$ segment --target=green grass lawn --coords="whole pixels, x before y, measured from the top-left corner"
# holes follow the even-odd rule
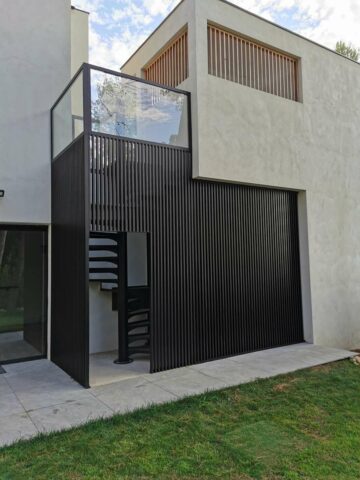
[[[360,480],[360,368],[348,360],[325,366],[196,397],[104,421],[97,422],[75,430],[37,439],[28,443],[22,443],[0,451],[0,480],[67,480],[90,479],[96,480],[135,479],[226,479],[230,480],[269,479]]]
[[[23,313],[18,311],[16,312],[0,312],[0,333],[5,333],[19,331],[23,330]]]

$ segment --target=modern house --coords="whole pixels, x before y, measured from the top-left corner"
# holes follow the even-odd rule
[[[360,185],[358,124],[360,115],[354,95],[360,85],[360,65],[223,0],[183,0],[118,72],[87,64],[87,16],[64,1],[27,3],[14,0],[0,19],[0,56],[6,68],[0,77],[5,94],[1,130],[0,213],[0,363],[47,356],[85,387],[91,385],[101,362],[120,370],[128,361],[141,362],[152,373],[252,351],[303,342],[346,348],[359,347],[360,234],[357,195]]]

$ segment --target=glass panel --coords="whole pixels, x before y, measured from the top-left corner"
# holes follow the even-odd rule
[[[91,75],[92,90],[91,94],[92,118],[92,130],[101,133],[171,145],[185,147],[189,147],[188,128],[188,100],[186,95],[168,90],[168,89],[154,86],[138,81],[92,70]]]
[[[45,354],[46,342],[46,310],[45,293],[47,281],[46,276],[46,233],[41,231],[25,231],[0,229],[0,363],[28,358],[41,356]]]
[[[52,114],[53,116],[53,159],[62,151],[78,136],[84,131],[83,97],[83,74],[81,73],[54,109]]]

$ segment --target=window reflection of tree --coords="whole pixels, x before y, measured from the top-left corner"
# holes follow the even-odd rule
[[[23,287],[24,265],[24,236],[22,232],[1,230],[0,233],[0,321],[1,315],[6,316],[9,314],[13,314],[19,311],[23,308]]]
[[[148,125],[152,122],[156,122],[159,124],[168,124],[175,121],[174,112],[180,112],[179,119],[179,124],[186,98],[185,96],[167,89],[121,77],[111,76],[106,76],[102,81],[98,81],[96,85],[96,96],[92,103],[92,111],[93,129],[100,132],[115,135],[134,138],[138,136],[139,128]],[[179,132],[173,132],[172,135],[177,134]]]

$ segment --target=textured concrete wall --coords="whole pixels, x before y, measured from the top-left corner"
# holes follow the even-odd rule
[[[360,66],[328,50],[220,0],[185,0],[126,65],[123,70],[129,73],[140,73],[142,67],[187,20],[189,25],[190,59],[190,78],[182,86],[192,92],[192,104],[194,147],[194,177],[299,190],[299,211],[304,319],[306,338],[320,344],[348,347],[360,347],[360,209],[358,199],[360,184],[359,156],[360,138],[358,131],[360,112],[356,93],[360,88]],[[294,102],[208,75],[207,54],[207,24],[208,20],[301,58],[302,103]]]
[[[70,0],[13,0],[0,4],[0,142],[0,188],[5,189],[6,195],[4,199],[0,199],[0,222],[50,224],[50,108],[70,78]]]
[[[75,74],[82,64],[89,62],[89,17],[88,13],[73,8],[71,11],[71,77]]]

